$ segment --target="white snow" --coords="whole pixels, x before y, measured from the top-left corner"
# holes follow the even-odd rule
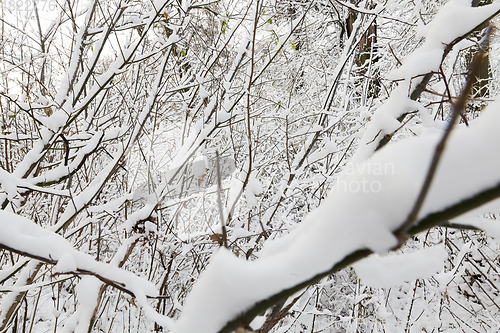
[[[207,172],[209,168],[209,164],[208,159],[206,156],[200,155],[200,156],[194,159],[192,165],[192,172],[196,178],[199,178],[205,175],[206,175]]]
[[[67,253],[62,254],[57,263],[54,267],[54,271],[58,273],[60,273],[76,271],[78,267],[75,260],[71,254],[71,253],[67,252]]]
[[[455,223],[473,226],[483,230],[490,236],[500,239],[500,221],[474,216],[475,217],[467,216],[459,217],[450,221]]]
[[[44,122],[47,127],[51,130],[55,132],[59,130],[59,128],[63,127],[66,123],[69,117],[68,116],[63,110],[59,109],[54,112],[50,117],[46,118]]]
[[[441,271],[448,256],[448,254],[443,245],[438,245],[433,247],[427,248],[409,253],[399,254],[391,254],[384,256],[380,256],[376,254],[354,264],[353,266],[362,283],[369,286],[377,288],[388,288],[400,285],[407,281],[412,281],[419,278],[427,278]]]
[[[262,326],[265,322],[266,318],[265,316],[258,316],[250,323],[250,327],[254,330],[257,330],[262,327]]]
[[[261,182],[257,179],[255,174],[251,172],[248,182],[247,186],[245,190],[246,194],[247,203],[250,208],[257,206],[258,202],[256,196],[258,196],[263,192],[263,188]]]

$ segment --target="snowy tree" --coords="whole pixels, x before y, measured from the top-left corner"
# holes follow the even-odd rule
[[[462,0],[438,1],[219,1],[215,2],[165,1],[18,2],[2,1],[0,96],[2,131],[0,138],[0,332],[95,331],[243,332],[253,329],[260,332],[347,331],[495,331],[499,328],[500,291],[495,199],[500,196],[500,161],[494,150],[500,139],[497,129],[498,119],[497,33],[489,24],[500,12],[499,2]]]

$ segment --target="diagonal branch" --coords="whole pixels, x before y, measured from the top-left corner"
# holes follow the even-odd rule
[[[343,269],[362,259],[367,257],[373,253],[370,249],[360,249],[348,255],[341,261],[328,270],[318,274],[307,280],[288,289],[286,289],[264,300],[257,302],[249,309],[236,318],[226,323],[226,324],[218,333],[229,333],[241,326],[241,323],[249,323],[257,316],[269,308],[291,296],[310,285],[317,283],[322,279]],[[438,212],[430,214],[417,221],[417,223],[408,230],[408,235],[414,235],[436,226],[447,226],[449,220],[481,206],[495,199],[500,198],[500,182],[493,187],[478,193],[451,206]]]
[[[429,169],[418,197],[410,213],[406,222],[399,229],[401,233],[405,233],[415,222],[424,202],[435,175],[447,142],[453,128],[459,117],[464,111],[469,93],[482,64],[492,30],[492,25],[488,29],[486,37],[481,48],[471,64],[470,72],[464,88],[458,100],[453,104],[452,115],[445,133],[436,147]]]
[[[453,114],[447,129],[437,146],[423,185],[418,197],[407,219],[401,223],[399,228],[392,233],[403,242],[408,239],[407,234],[413,235],[435,226],[446,225],[449,220],[495,199],[500,197],[500,184],[476,194],[438,212],[432,213],[418,221],[417,218],[426,197],[440,161],[447,141],[455,123],[465,107],[468,95],[473,83],[477,72],[482,62],[492,28],[490,27],[481,49],[473,61],[468,79],[460,97],[453,105]],[[330,269],[317,275],[290,288],[282,291],[266,299],[256,303],[237,318],[229,321],[218,333],[229,333],[241,326],[249,324],[255,317],[269,308],[282,302],[297,292],[346,267],[372,254],[371,250],[365,248],[357,250],[349,254]]]

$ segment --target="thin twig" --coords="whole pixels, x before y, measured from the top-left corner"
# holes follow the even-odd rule
[[[219,154],[217,149],[216,152],[216,160],[217,182],[217,199],[220,218],[221,222],[222,236],[221,244],[226,248],[228,248],[227,239],[227,231],[224,218],[222,202],[221,193],[221,174],[220,169]]]
[[[440,74],[443,80],[445,87],[447,95],[449,101],[453,104],[453,101],[451,92],[449,86],[448,81],[445,74],[442,65],[443,67],[444,58],[440,65]],[[469,126],[468,121],[465,115],[465,108],[461,110],[460,109],[460,114],[459,114],[466,125],[467,126]],[[462,96],[459,96],[459,100],[460,98]],[[467,91],[467,95],[468,97],[468,93]]]

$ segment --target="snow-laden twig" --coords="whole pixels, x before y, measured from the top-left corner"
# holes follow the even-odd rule
[[[35,224],[31,221],[20,216],[0,210],[0,228],[2,232],[0,236],[0,248],[15,252],[27,257],[55,265],[54,269],[57,274],[91,275],[108,285],[139,299],[140,303],[145,307],[149,306],[144,300],[149,297],[155,298],[159,296],[156,287],[150,282],[127,271],[110,264],[95,261],[90,255],[78,251],[63,237]],[[160,320],[168,325],[168,317]]]

